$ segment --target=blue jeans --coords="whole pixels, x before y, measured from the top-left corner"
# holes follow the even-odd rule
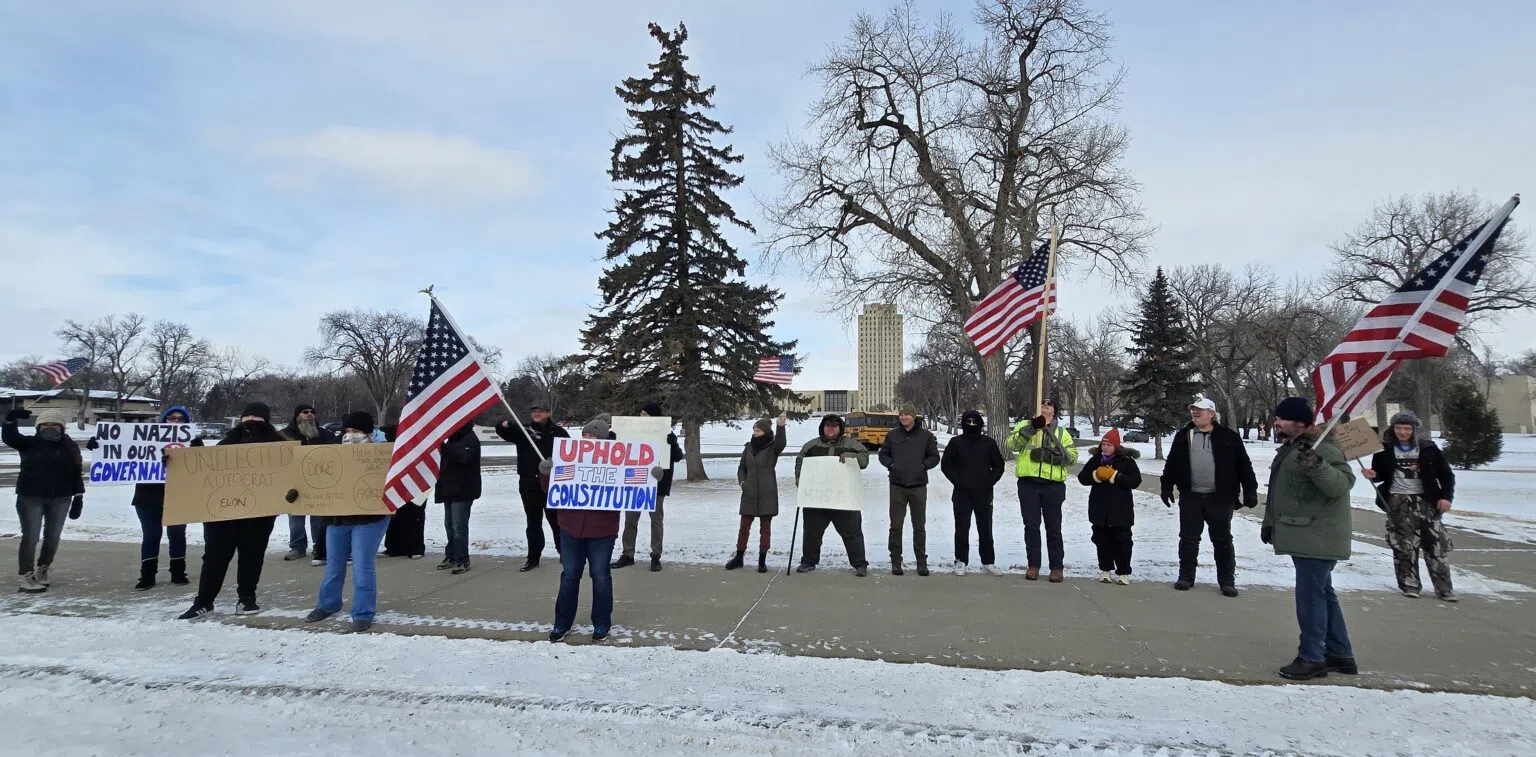
[[[135,508],[141,525],[142,536],[141,547],[141,561],[158,559],[162,535],[163,507],[139,506]],[[186,525],[176,525],[163,528],[169,543],[169,558],[173,560],[186,558]]]
[[[610,562],[617,537],[579,539],[562,530],[558,533],[561,541],[561,561],[563,567],[555,610],[556,616],[554,629],[567,632],[574,624],[584,566],[590,566],[593,590],[592,614],[591,618],[595,633],[606,633],[611,627],[613,592]]]
[[[305,528],[306,524],[306,516],[300,515],[288,515],[289,535],[289,547],[291,551],[302,553],[307,550],[309,541],[306,536]],[[315,546],[315,558],[324,560],[327,550],[327,544],[326,533],[328,518],[324,516],[308,516],[309,529]]]
[[[455,565],[464,565],[469,563],[469,524],[472,501],[444,502],[444,523],[447,540],[445,555],[447,561]]]
[[[1337,561],[1292,556],[1295,569],[1295,593],[1296,613],[1300,632],[1299,657],[1312,662],[1324,662],[1325,656],[1338,657],[1354,657],[1352,647],[1339,603],[1332,582],[1332,573]]]
[[[334,613],[342,608],[342,586],[345,581],[349,556],[353,561],[353,598],[351,616],[353,620],[372,620],[376,613],[376,557],[389,523],[389,518],[383,518],[376,522],[357,525],[333,522],[328,524],[326,532],[327,554],[324,576],[320,585],[316,609]]]

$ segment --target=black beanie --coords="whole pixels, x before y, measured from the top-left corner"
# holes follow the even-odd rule
[[[656,403],[646,404],[642,409],[642,411],[651,417],[663,417],[664,414],[660,405]]]
[[[371,434],[375,429],[374,419],[369,413],[361,411],[357,411],[345,415],[342,422],[344,429],[350,428],[355,429],[367,434]]]
[[[271,410],[267,404],[260,402],[251,402],[241,411],[241,417],[254,416],[260,417],[264,421],[270,423],[271,419]]]
[[[1314,420],[1314,414],[1306,398],[1292,396],[1282,399],[1277,405],[1274,412],[1275,417],[1284,420],[1311,424]]]

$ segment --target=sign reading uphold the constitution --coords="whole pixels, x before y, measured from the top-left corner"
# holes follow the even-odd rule
[[[836,456],[806,457],[802,462],[797,493],[797,506],[801,508],[813,508],[847,510],[861,510],[863,502],[861,470],[855,461],[843,462]]]
[[[162,449],[187,447],[196,437],[196,427],[190,424],[143,424],[102,422],[96,424],[97,449],[93,452],[88,479],[92,485],[122,485],[144,483],[164,483],[165,477]]]
[[[553,464],[546,504],[549,508],[615,511],[654,511],[656,506],[657,482],[650,471],[657,465],[658,453],[654,444],[648,442],[558,438],[550,459]]]
[[[354,444],[301,446],[296,442],[189,447],[173,453],[168,461],[164,519],[166,525],[218,521],[283,514],[324,515],[386,515],[391,512],[383,500],[383,483],[393,444]]]

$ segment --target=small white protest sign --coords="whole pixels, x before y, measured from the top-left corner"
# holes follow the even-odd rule
[[[631,416],[613,416],[611,420],[611,429],[618,440],[648,442],[655,446],[658,457],[656,464],[666,469],[671,466],[671,447],[666,440],[672,429],[672,421],[671,417]]]
[[[802,461],[797,496],[797,507],[845,510],[861,510],[863,501],[861,471],[855,459],[843,462],[834,456],[807,457]]]
[[[163,449],[189,446],[197,435],[196,426],[189,424],[144,424],[103,422],[96,424],[96,448],[93,452],[88,478],[92,485],[126,485],[142,483],[165,483],[165,469],[162,457]]]

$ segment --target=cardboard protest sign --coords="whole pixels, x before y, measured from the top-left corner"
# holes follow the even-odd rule
[[[93,452],[88,478],[92,485],[123,485],[143,483],[164,483],[165,473],[161,454],[163,449],[187,447],[196,437],[196,427],[190,424],[143,424],[102,422],[96,424],[97,449]]]
[[[802,461],[797,496],[797,507],[848,510],[861,510],[863,502],[861,470],[856,461],[843,462],[834,456],[807,457]]]
[[[657,465],[667,469],[672,463],[670,446],[667,442],[667,436],[671,433],[672,421],[670,417],[632,416],[613,416],[611,420],[611,429],[618,440],[635,441],[652,443],[657,451]]]
[[[553,464],[546,501],[547,507],[555,509],[580,509],[633,512],[656,510],[657,481],[652,475],[652,468],[659,465],[657,448],[649,442],[558,438],[550,458]]]
[[[385,514],[390,512],[382,497],[392,444],[326,445],[301,446],[296,442],[193,447],[175,451],[168,460],[164,520],[167,525],[217,521],[292,513],[327,516]],[[298,492],[292,504],[285,499],[290,490]]]
[[[1384,448],[1381,438],[1365,418],[1355,418],[1347,423],[1337,424],[1330,433],[1342,450],[1346,459],[1353,460],[1372,455]]]

